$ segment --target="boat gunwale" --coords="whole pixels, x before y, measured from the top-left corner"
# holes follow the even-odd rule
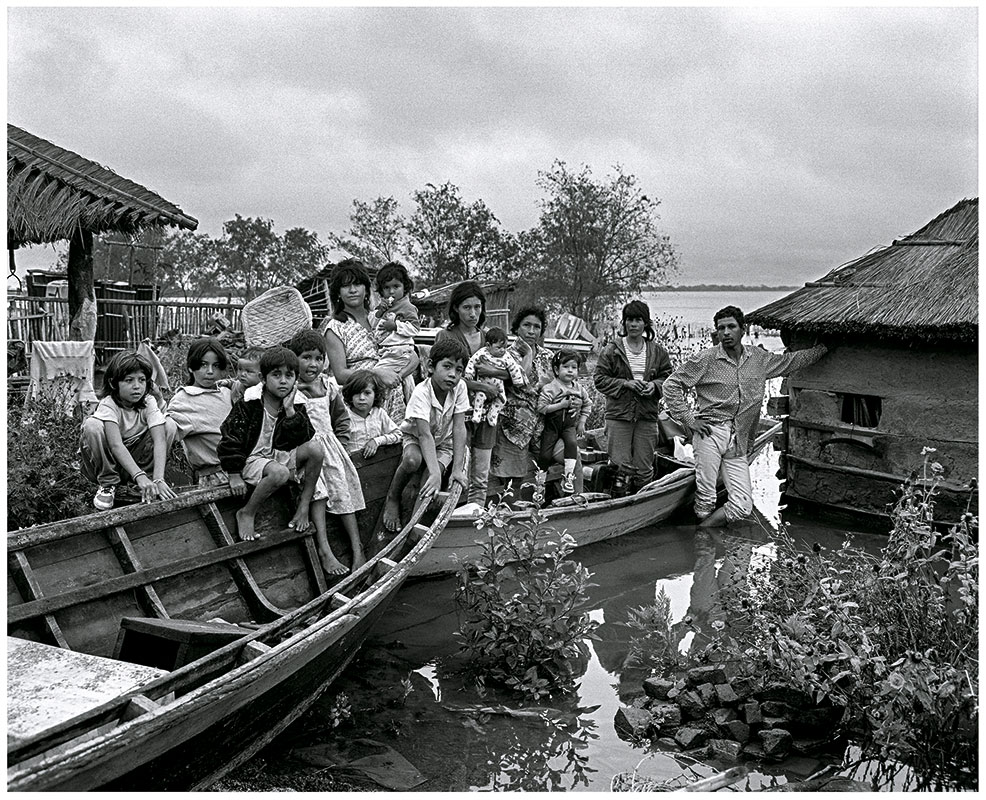
[[[305,639],[346,616],[359,620],[361,611],[373,607],[407,577],[414,565],[442,531],[459,499],[461,487],[454,483],[442,508],[427,530],[399,562],[392,562],[389,557],[406,543],[428,507],[417,504],[408,522],[392,540],[358,569],[304,605],[183,667],[151,680],[109,701],[13,745],[8,745],[8,786],[19,777],[16,763],[11,766],[13,756],[22,761],[33,758],[94,728],[117,720],[135,696],[141,695],[151,699],[169,694],[206,670],[218,673],[202,685],[166,705],[149,711],[114,727],[111,731],[80,743],[68,751],[57,754],[58,763],[48,766],[62,768],[69,758],[79,760],[85,754],[100,748],[113,746],[113,741],[126,735],[138,725],[146,723],[149,715],[170,717],[182,710],[195,698],[206,697],[218,688],[217,681],[227,686],[253,670],[269,667],[271,662],[302,644]],[[302,622],[306,617],[323,612],[335,595],[340,594],[380,565],[384,559],[393,564],[369,586],[342,605],[309,624],[260,655],[241,664],[234,663],[246,644],[275,635]],[[37,778],[39,765],[34,765],[28,773]]]

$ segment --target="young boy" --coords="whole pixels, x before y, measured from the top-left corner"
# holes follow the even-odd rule
[[[508,372],[514,386],[523,386],[526,382],[526,377],[519,363],[507,350],[507,335],[501,328],[493,327],[485,332],[486,345],[475,352],[467,364],[464,375],[467,380],[478,380],[494,387],[498,390],[498,396],[490,400],[483,391],[476,391],[472,404],[472,422],[477,423],[485,421],[494,428],[497,424],[499,413],[506,401],[504,381],[499,378],[476,378],[476,366],[484,365]]]
[[[426,471],[419,496],[422,503],[429,503],[441,487],[443,472],[451,467],[450,480],[457,482],[465,489],[468,481],[464,466],[467,439],[465,417],[470,408],[467,389],[461,379],[469,354],[459,341],[444,338],[433,346],[428,361],[429,378],[417,385],[411,395],[401,429],[403,434],[403,455],[388,492],[383,517],[384,528],[389,531],[400,530],[400,499],[406,484],[424,463]]]
[[[313,499],[325,498],[324,487],[316,496],[323,457],[320,445],[313,440],[314,430],[304,407],[305,397],[297,392],[298,357],[285,347],[273,347],[263,351],[258,366],[263,382],[247,389],[242,400],[236,403],[221,427],[221,439],[218,449],[220,463],[229,477],[229,484],[234,494],[244,495],[248,484],[256,488],[247,502],[236,514],[238,535],[244,540],[255,539],[254,521],[257,510],[280,487],[303,476],[301,499],[288,526],[304,532],[310,524],[309,511]]]

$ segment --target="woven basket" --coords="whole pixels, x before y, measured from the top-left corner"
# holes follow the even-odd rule
[[[268,347],[284,343],[300,330],[311,327],[313,318],[311,309],[299,291],[292,287],[276,287],[248,302],[241,311],[241,322],[246,345],[252,347]]]

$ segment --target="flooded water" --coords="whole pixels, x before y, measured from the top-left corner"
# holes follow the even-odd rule
[[[464,677],[455,634],[459,621],[452,578],[408,583],[349,670],[317,704],[261,756],[285,764],[292,761],[292,752],[330,742],[336,750],[361,742],[388,748],[406,760],[399,787],[419,791],[515,790],[533,791],[570,790],[609,791],[614,775],[639,767],[639,774],[659,780],[681,775],[681,761],[619,737],[613,723],[618,708],[640,693],[643,674],[625,667],[631,634],[626,624],[629,610],[653,603],[662,588],[669,596],[680,649],[685,652],[693,642],[681,622],[688,614],[698,621],[706,619],[714,603],[716,586],[757,549],[769,547],[769,530],[778,521],[777,454],[767,450],[753,466],[757,513],[751,522],[713,535],[697,534],[693,523],[666,524],[580,549],[575,555],[593,574],[590,613],[599,624],[597,639],[586,641],[584,666],[576,696],[535,705],[491,688],[482,694]],[[795,758],[771,773],[751,772],[750,789],[808,776],[823,765],[814,758]],[[841,544],[843,533],[803,520],[791,519],[795,534],[827,546]],[[856,544],[879,549],[881,537],[860,534]],[[729,764],[698,765],[692,771],[697,778]],[[349,719],[332,732],[341,708],[348,708]]]

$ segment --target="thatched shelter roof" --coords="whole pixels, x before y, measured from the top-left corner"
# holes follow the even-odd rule
[[[8,154],[7,169],[8,191],[8,248],[29,244],[42,244],[71,238],[78,227],[96,234],[113,231],[132,235],[149,226],[175,226],[193,231],[199,223],[152,191],[92,161],[8,123]]]
[[[943,340],[976,341],[978,334],[978,198],[963,200],[914,233],[834,270],[819,280],[810,282],[800,289],[747,315],[748,322],[761,326],[811,334],[835,333],[934,341]]]

